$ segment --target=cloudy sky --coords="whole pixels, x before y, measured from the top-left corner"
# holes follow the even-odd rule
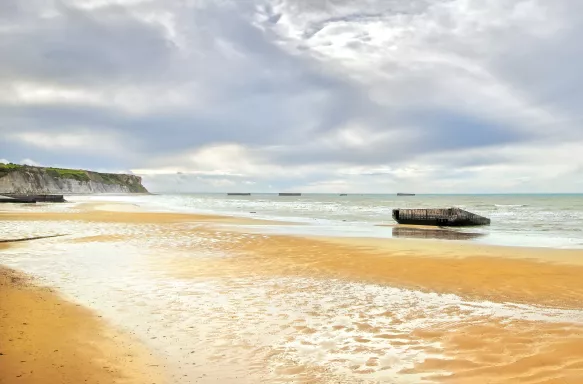
[[[583,192],[583,1],[576,0],[64,0],[0,0],[0,159],[7,161],[139,174],[152,191],[185,191],[420,192]]]

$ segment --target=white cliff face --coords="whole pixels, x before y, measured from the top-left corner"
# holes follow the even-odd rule
[[[0,193],[45,194],[57,194],[70,193],[74,194],[95,193],[128,193],[135,192],[135,187],[133,191],[131,185],[141,185],[139,178],[134,176],[124,176],[130,185],[105,183],[91,180],[87,181],[81,181],[73,179],[57,178],[50,175],[45,172],[25,172],[17,171],[0,178]]]

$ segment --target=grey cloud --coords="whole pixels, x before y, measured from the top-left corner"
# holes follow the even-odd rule
[[[397,116],[379,109],[375,112],[372,108],[367,111],[372,114],[361,120],[362,125],[371,128],[373,132],[395,133],[377,138],[366,146],[335,145],[327,146],[319,142],[313,143],[308,142],[301,146],[288,147],[271,154],[274,161],[289,164],[330,163],[360,164],[373,165],[378,164],[401,163],[414,160],[418,157],[469,149],[494,147],[498,145],[507,145],[537,140],[537,136],[507,129],[504,123],[479,116],[468,115],[457,111],[442,110],[416,110],[408,111],[402,116]],[[480,162],[486,164],[491,163],[487,156],[479,156],[473,160],[475,165]],[[404,124],[410,124],[408,128],[402,128]]]
[[[552,108],[562,112],[566,112],[572,121],[580,123],[583,118],[580,106],[583,99],[583,80],[580,74],[580,63],[583,59],[583,48],[580,42],[583,35],[583,20],[578,18],[566,28],[557,32],[555,36],[539,38],[531,36],[525,36],[523,44],[516,44],[506,48],[501,56],[496,58],[493,67],[498,75],[520,90],[537,106],[543,108]]]
[[[235,13],[212,8],[203,11],[190,9],[174,15],[181,21],[179,28],[190,52],[182,52],[163,38],[161,29],[136,19],[126,10],[116,5],[97,11],[78,10],[64,5],[59,8],[61,15],[50,22],[56,26],[42,26],[6,36],[3,51],[7,54],[14,52],[12,61],[4,62],[3,80],[18,78],[61,84],[87,85],[87,81],[112,87],[135,87],[151,93],[148,85],[161,82],[165,87],[176,87],[183,83],[187,84],[185,98],[194,100],[204,99],[205,108],[193,112],[187,107],[135,114],[123,112],[114,102],[107,106],[54,104],[2,106],[2,129],[35,129],[52,130],[74,129],[80,126],[95,128],[106,127],[119,130],[139,144],[144,152],[174,151],[219,141],[233,141],[257,145],[268,144],[295,134],[295,127],[306,127],[318,120],[320,125],[333,125],[334,121],[328,121],[339,104],[344,106],[351,93],[350,86],[306,65],[301,58],[292,57],[269,43],[259,31]],[[217,44],[222,40],[243,56],[229,59]],[[155,105],[157,94],[146,95]],[[41,61],[34,57],[38,52],[45,52]],[[179,68],[175,73],[169,70],[175,67]],[[189,83],[196,85],[190,91]]]
[[[23,154],[32,154],[32,160],[40,164],[47,166],[78,168],[84,167],[98,169],[108,169],[112,170],[120,168],[120,164],[131,163],[127,158],[126,154],[120,153],[119,156],[104,156],[97,153],[85,153],[82,151],[66,151],[61,149],[57,151],[52,151],[45,149],[17,143],[0,140],[0,153],[2,158],[14,162],[20,162],[26,158]],[[88,147],[92,143],[87,143]]]
[[[579,5],[563,0],[550,4],[535,0],[495,1],[463,13],[459,1],[349,0],[146,2],[123,6],[115,3],[95,8],[81,8],[74,1],[30,2],[7,0],[0,3],[0,19],[7,27],[0,29],[0,83],[10,92],[18,83],[84,91],[98,101],[50,99],[28,101],[0,99],[0,135],[12,132],[67,132],[84,129],[116,133],[129,153],[118,158],[116,168],[144,168],[167,163],[178,153],[184,154],[215,143],[237,143],[262,154],[264,161],[290,168],[308,166],[322,169],[301,182],[316,183],[342,166],[404,165],[433,157],[449,167],[464,168],[495,163],[486,153],[500,146],[526,145],[543,140],[556,143],[583,139],[579,106],[583,98],[577,64],[583,56],[578,43],[583,34]],[[10,150],[1,150],[0,158],[29,158],[44,163],[77,161],[79,167],[91,167],[112,160],[38,148],[26,143],[12,143]],[[332,138],[351,125],[359,125],[373,140],[361,146],[333,142]],[[470,161],[442,155],[472,149],[486,152]],[[539,7],[547,8],[548,25],[540,22]],[[510,165],[514,159],[506,156],[503,161]],[[292,186],[281,178],[278,185]]]
[[[0,64],[0,78],[14,80],[36,81],[80,86],[103,82],[116,85],[120,82],[140,81],[147,77],[161,78],[169,68],[168,60],[172,55],[172,47],[162,34],[160,28],[151,23],[147,23],[131,15],[128,10],[120,6],[109,6],[103,9],[89,11],[80,9],[63,2],[56,2],[57,6],[53,10],[54,14],[45,18],[31,10],[20,15],[23,17],[10,28],[0,30],[0,54],[3,58]]]

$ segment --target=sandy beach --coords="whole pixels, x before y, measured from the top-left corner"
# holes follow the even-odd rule
[[[30,278],[13,270],[0,267],[0,383],[125,383],[129,384],[146,383],[164,383],[165,381],[150,352],[143,348],[134,338],[110,328],[99,315],[63,299],[55,292],[49,288],[36,285]],[[4,243],[0,250],[8,248]]]
[[[38,332],[61,326],[62,318],[94,319],[70,322],[81,327],[75,342],[84,343],[103,333],[90,330],[104,325],[95,319],[95,312],[109,322],[110,328],[135,335],[145,348],[155,351],[158,366],[165,367],[171,383],[230,383],[282,382],[304,383],[583,383],[583,251],[575,250],[536,249],[479,245],[461,241],[304,237],[263,234],[260,227],[278,222],[210,215],[144,212],[128,205],[109,204],[83,204],[64,212],[0,211],[1,230],[10,238],[61,234],[65,236],[14,244],[0,249],[0,263],[38,278],[86,309],[70,304],[59,305],[68,312],[55,314],[55,321],[36,325]],[[0,307],[4,322],[20,333],[25,320],[6,297],[24,295],[20,286],[7,282],[14,272],[5,270]],[[121,364],[105,382],[142,382],[126,359],[112,359]],[[41,299],[30,298],[29,303],[62,301],[54,292],[26,290],[26,295],[46,295]],[[76,358],[87,363],[84,379],[94,377],[92,362],[101,357],[76,353]],[[59,373],[54,382],[78,382],[79,372]],[[45,353],[42,344],[22,344],[19,353]],[[8,351],[0,362],[16,368],[20,354],[7,361]],[[120,353],[131,344],[115,344]],[[2,333],[1,346],[10,334]]]

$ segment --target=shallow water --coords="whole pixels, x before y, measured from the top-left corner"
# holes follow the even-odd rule
[[[583,195],[423,195],[404,197],[393,195],[352,195],[346,196],[319,194],[310,194],[299,197],[281,197],[274,194],[260,194],[249,196],[228,196],[224,194],[184,194],[179,195],[103,196],[70,196],[70,201],[90,201],[107,199],[134,203],[150,209],[165,211],[212,213],[310,223],[310,229],[295,227],[273,229],[290,233],[302,234],[308,231],[313,234],[344,236],[393,237],[391,229],[375,226],[379,224],[394,224],[391,215],[393,208],[428,208],[456,206],[492,218],[491,226],[474,228],[466,230],[484,235],[471,239],[475,242],[500,245],[563,248],[583,248]]]
[[[583,311],[551,308],[507,302],[471,301],[458,296],[394,288],[386,285],[317,276],[301,276],[283,271],[277,274],[261,273],[237,254],[241,243],[266,235],[212,231],[196,232],[197,224],[178,224],[174,225],[28,221],[0,222],[0,231],[9,238],[65,233],[67,237],[34,241],[4,250],[0,255],[1,263],[35,275],[48,285],[58,287],[67,297],[96,310],[110,321],[137,335],[160,354],[171,372],[173,383],[282,383],[286,382],[335,383],[430,383],[446,380],[453,371],[471,378],[492,368],[493,360],[498,368],[489,382],[520,382],[512,373],[528,360],[547,355],[557,359],[552,351],[583,346]],[[566,367],[583,365],[581,353],[560,353],[559,362],[547,368],[559,372]],[[518,371],[525,377],[524,383],[531,378],[528,367]]]

